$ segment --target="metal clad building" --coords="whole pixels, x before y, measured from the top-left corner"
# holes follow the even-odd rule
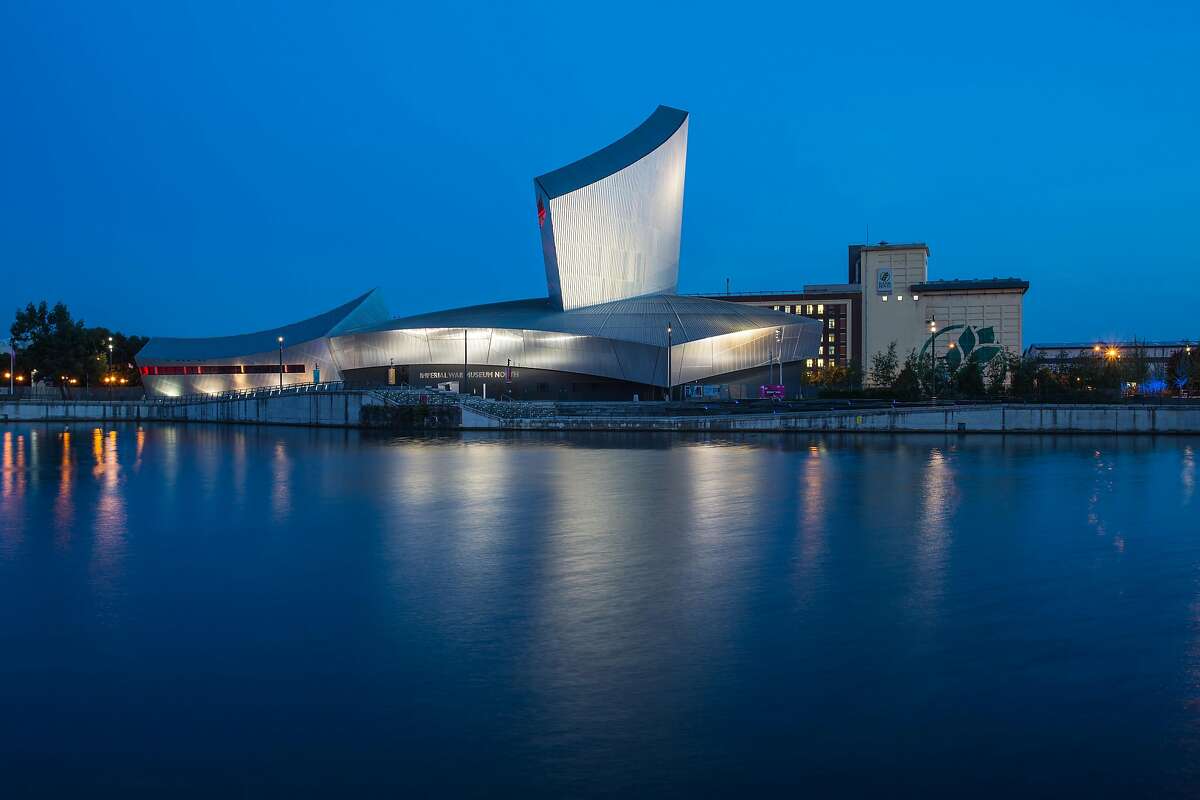
[[[208,339],[153,339],[137,358],[150,394],[172,395],[312,381],[319,365],[321,379],[373,384],[449,385],[476,392],[490,382],[492,395],[501,392],[531,399],[629,399],[637,393],[649,400],[662,387],[698,382],[738,384],[746,390],[771,381],[772,365],[811,358],[821,332],[817,321],[714,299],[677,296],[688,114],[661,105],[641,126],[605,149],[534,180],[547,281],[547,296],[389,319],[375,291],[306,322],[243,336]]]
[[[590,156],[534,179],[549,295],[564,311],[624,298],[660,293],[671,294],[677,290],[688,128],[688,113],[661,105],[643,124],[620,140]]]

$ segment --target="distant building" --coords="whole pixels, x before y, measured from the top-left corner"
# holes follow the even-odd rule
[[[816,320],[820,323],[816,351],[805,359],[804,366],[809,372],[828,366],[848,367],[852,361],[862,361],[861,313],[862,300],[860,287],[849,284],[831,284],[827,285],[809,285],[797,290],[737,293],[708,296],[714,299],[743,303]]]
[[[927,352],[929,348],[954,371],[969,361],[985,365],[1003,352],[1020,353],[1022,340],[1022,304],[1029,282],[1015,278],[956,280],[928,280],[929,247],[924,243],[894,244],[882,242],[877,245],[851,245],[848,249],[848,284],[806,285],[802,290],[709,295],[723,300],[746,303],[818,319],[822,327],[817,353],[804,362],[810,372],[832,365],[847,367],[855,361],[868,371],[874,354],[888,349],[894,341],[901,362],[910,351]]]
[[[1173,355],[1182,351],[1188,353],[1200,345],[1185,340],[1167,341],[1109,341],[1098,340],[1091,342],[1051,343],[1032,343],[1024,353],[1026,358],[1034,359],[1053,368],[1064,366],[1081,357],[1101,357],[1109,359],[1122,359],[1131,357],[1133,349],[1141,348],[1153,376],[1161,377],[1165,375],[1166,365]]]

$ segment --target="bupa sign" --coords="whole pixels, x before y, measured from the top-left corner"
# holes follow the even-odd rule
[[[876,276],[876,291],[880,294],[890,294],[893,290],[893,274],[891,268],[882,268],[877,271]]]

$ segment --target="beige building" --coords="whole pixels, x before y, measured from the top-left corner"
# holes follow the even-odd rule
[[[884,243],[851,247],[851,279],[860,286],[862,297],[863,368],[869,370],[875,352],[886,351],[894,341],[901,361],[914,349],[919,355],[929,347],[954,370],[970,360],[985,365],[1002,352],[1022,353],[1022,300],[1030,285],[1024,280],[1009,278],[929,281],[928,273],[929,247],[922,243],[893,245]]]
[[[919,355],[929,346],[953,371],[969,359],[984,364],[1006,351],[1018,356],[1022,351],[1022,300],[1030,284],[1014,277],[970,280],[928,280],[929,247],[924,243],[890,244],[881,242],[877,245],[851,245],[848,249],[848,283],[842,284],[805,285],[802,289],[708,295],[722,300],[745,303],[817,319],[822,327],[817,351],[801,365],[810,376],[825,368],[861,365],[865,379],[875,353],[886,350],[895,341],[900,362],[914,349]]]

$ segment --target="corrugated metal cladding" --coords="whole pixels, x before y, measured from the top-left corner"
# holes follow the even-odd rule
[[[673,326],[672,342],[680,344],[696,339],[753,329],[792,324],[797,318],[762,307],[698,297],[653,295],[610,302],[568,311],[560,311],[546,298],[511,301],[441,311],[392,320],[355,331],[359,333],[426,328],[499,328],[533,330],[610,338],[660,346],[667,344],[667,326]]]
[[[464,360],[464,333],[466,340],[466,360],[474,366],[513,366],[585,374],[651,385],[666,386],[667,355],[665,346],[605,337],[526,329],[460,328],[408,329],[349,334],[331,339],[332,351],[342,371],[390,364],[405,365],[460,363]],[[765,365],[782,354],[784,362],[793,362],[814,353],[821,332],[819,324],[793,317],[791,323],[776,327],[749,329],[674,345],[671,349],[672,386]],[[781,329],[782,342],[778,341],[776,331]]]
[[[633,144],[656,145],[643,154],[625,153],[626,159],[605,162],[629,163],[613,173],[561,195],[553,196],[537,183],[539,208],[546,211],[541,228],[549,295],[564,311],[654,293],[673,293],[677,287],[687,147],[688,121],[686,113],[661,107],[642,128],[659,116],[679,124],[664,141],[644,136],[625,138]],[[558,173],[584,170],[575,164]],[[589,158],[576,163],[587,166]],[[649,127],[661,130],[661,123]]]
[[[456,309],[388,320],[378,295],[372,292],[327,313],[287,327],[239,336],[210,339],[152,339],[137,359],[142,366],[220,366],[212,375],[185,368],[183,375],[147,375],[143,378],[151,395],[175,395],[277,384],[278,374],[245,374],[228,367],[279,363],[276,337],[285,336],[284,364],[302,366],[284,374],[284,383],[312,381],[317,364],[323,380],[338,380],[344,371],[395,365],[457,364],[465,357],[471,365],[512,366],[595,376],[655,386],[677,385],[765,366],[780,357],[786,363],[814,356],[822,330],[819,322],[754,306],[672,294],[677,288],[688,129],[688,113],[661,105],[639,128],[595,154],[535,179],[549,296]],[[672,374],[667,376],[668,340]]]
[[[277,328],[234,336],[195,338],[154,337],[146,344],[135,358],[140,368],[167,365],[184,367],[275,365],[279,363],[278,337],[284,337],[283,364],[303,364],[304,372],[283,374],[283,385],[312,383],[319,368],[321,381],[340,381],[341,374],[329,345],[330,338],[346,330],[368,327],[388,318],[388,313],[379,290],[372,290],[349,302],[315,317]],[[143,375],[142,379],[149,395],[169,397],[275,386],[280,382],[278,374],[223,374]]]

